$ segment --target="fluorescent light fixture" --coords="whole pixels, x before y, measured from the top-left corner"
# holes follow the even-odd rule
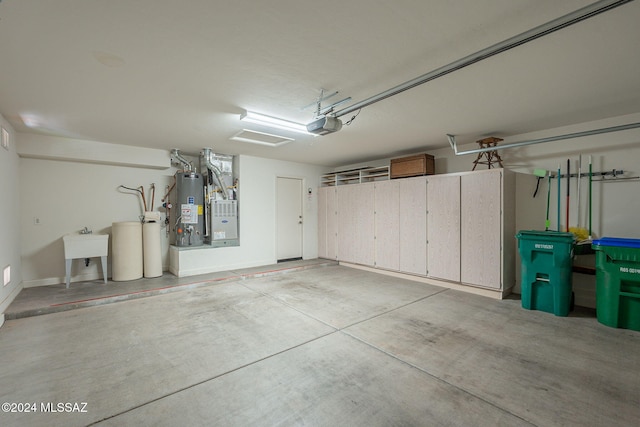
[[[250,111],[244,111],[240,117],[241,121],[249,122],[269,127],[315,136],[317,136],[308,132],[305,124],[298,123]]]
[[[10,283],[11,279],[11,272],[10,265],[9,265],[5,267],[3,271],[3,286],[7,286]]]
[[[1,144],[3,148],[8,150],[9,148],[9,134],[7,130],[3,127],[1,127]]]

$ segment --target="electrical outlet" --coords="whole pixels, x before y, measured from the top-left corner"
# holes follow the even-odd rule
[[[3,127],[1,129],[1,141],[2,147],[8,150],[9,148],[9,134],[7,130]]]
[[[10,282],[11,278],[10,271],[10,265],[9,265],[5,267],[3,271],[3,286],[7,286]]]

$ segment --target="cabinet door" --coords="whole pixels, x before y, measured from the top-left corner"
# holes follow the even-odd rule
[[[461,176],[461,194],[462,198],[461,209],[461,281],[464,283],[497,289],[501,288],[501,221],[501,170],[492,171]]]
[[[374,266],[374,190],[373,183],[369,184],[345,185],[337,187],[338,205],[338,260],[371,266]]]
[[[375,190],[375,267],[394,270],[399,270],[400,257],[399,252],[399,187],[400,185],[398,181],[381,181],[374,184]]]
[[[428,276],[441,279],[459,282],[460,278],[460,176],[434,176],[427,179],[427,205],[428,209],[427,224],[428,256],[427,256]]]
[[[399,235],[400,271],[412,274],[427,275],[427,182],[426,177],[399,180]]]
[[[318,257],[323,258],[327,258],[327,229],[326,227],[327,215],[326,196],[328,187],[318,188]]]
[[[329,187],[326,193],[326,258],[336,260],[337,258],[337,235],[338,231],[337,218],[337,192],[335,187]]]
[[[318,258],[336,259],[336,211],[336,192],[335,187],[322,187],[318,189]]]

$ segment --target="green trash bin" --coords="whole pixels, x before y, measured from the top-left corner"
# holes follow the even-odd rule
[[[640,239],[632,239],[610,238],[606,237],[592,242],[592,246],[596,253],[596,314],[599,322],[610,327],[629,329],[640,331]]]
[[[572,278],[572,261],[575,238],[574,233],[550,231],[519,231],[517,235],[519,252],[521,259],[521,303],[523,308],[548,312],[560,316],[567,316],[573,307]]]

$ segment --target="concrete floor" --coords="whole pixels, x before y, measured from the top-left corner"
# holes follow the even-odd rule
[[[97,280],[72,283],[68,289],[64,283],[56,285],[34,287],[23,289],[18,296],[10,305],[5,313],[5,319],[10,320],[100,305],[153,296],[231,281],[235,281],[331,265],[337,265],[337,262],[323,259],[312,259],[286,262],[273,265],[217,272],[208,274],[179,278],[169,273],[165,273],[161,277],[118,282],[109,281],[106,285],[102,279]]]
[[[0,402],[36,403],[37,413],[0,413],[0,426],[66,426],[179,425],[270,426],[275,425],[348,426],[517,426],[521,425],[636,426],[640,417],[640,332],[610,328],[599,324],[591,312],[576,312],[567,318],[521,309],[519,299],[498,300],[336,265],[318,264],[305,268],[250,274],[235,280],[220,280],[163,294],[7,321],[0,331]],[[81,410],[86,401],[85,413],[41,413],[41,403],[78,403]]]

